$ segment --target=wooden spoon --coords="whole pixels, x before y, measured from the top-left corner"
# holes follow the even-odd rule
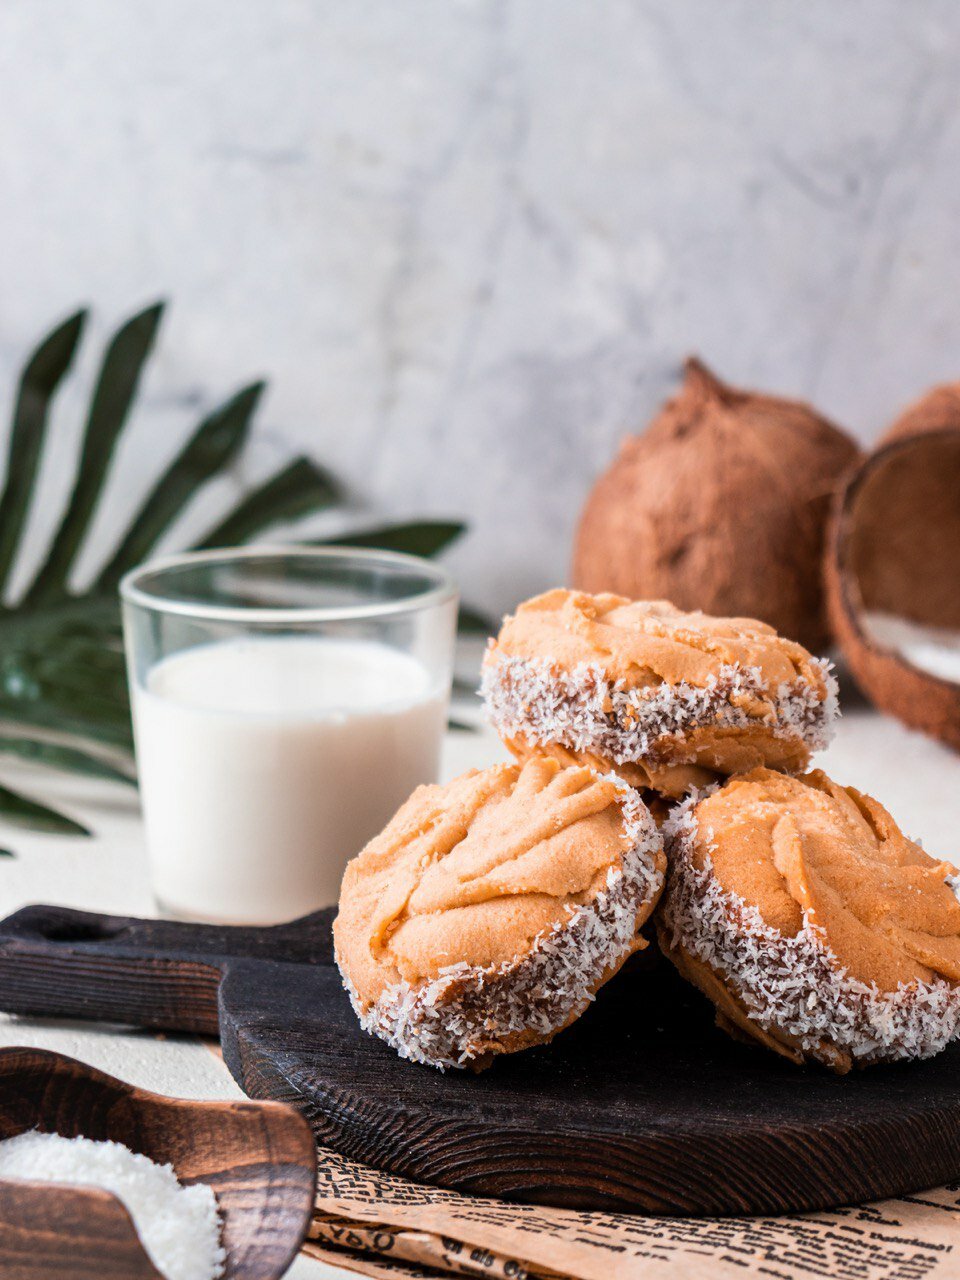
[[[29,1048],[0,1049],[0,1140],[30,1129],[118,1142],[161,1163],[171,1163],[181,1183],[205,1182],[215,1191],[222,1220],[222,1243],[226,1252],[225,1280],[274,1280],[285,1272],[303,1241],[312,1214],[316,1180],[316,1151],[308,1123],[289,1106],[267,1102],[201,1102],[165,1097],[128,1085],[67,1056]],[[104,1280],[112,1276],[156,1280],[158,1274],[144,1253],[126,1210],[115,1197],[101,1190],[0,1180],[0,1274],[4,1280],[35,1280],[57,1274],[81,1280]]]
[[[43,1183],[0,1181],[0,1272],[6,1280],[48,1280],[52,1276],[69,1277],[73,1280],[164,1280],[146,1255],[128,1211],[118,1198],[104,1189]]]

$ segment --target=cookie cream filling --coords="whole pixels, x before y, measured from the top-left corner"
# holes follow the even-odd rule
[[[790,1036],[812,1057],[830,1066],[833,1058],[824,1044],[837,1046],[861,1063],[934,1057],[960,1032],[960,988],[943,981],[901,983],[896,991],[884,991],[851,976],[805,913],[801,930],[792,938],[767,925],[757,908],[722,888],[712,872],[709,853],[700,869],[694,864],[693,847],[699,830],[693,809],[706,795],[703,791],[678,806],[663,828],[670,853],[670,873],[659,916],[671,945],[707,965],[729,986],[753,1021],[769,1034]]]
[[[605,888],[588,904],[572,909],[568,919],[539,934],[525,955],[497,966],[481,967],[462,962],[442,968],[435,979],[412,986],[404,980],[387,988],[367,1009],[344,974],[344,984],[363,1029],[389,1043],[402,1057],[439,1068],[462,1068],[486,1054],[492,1045],[518,1036],[542,1041],[563,1028],[588,1006],[607,971],[616,967],[635,949],[638,916],[643,906],[656,899],[662,887],[662,839],[654,821],[638,794],[618,779],[611,777],[620,795],[625,835],[632,841],[619,866],[608,871]]]
[[[622,678],[611,682],[600,665],[582,663],[567,671],[546,659],[502,656],[488,662],[483,671],[481,690],[488,720],[505,739],[521,736],[538,745],[557,743],[574,751],[600,755],[619,764],[645,759],[663,760],[661,740],[683,736],[684,732],[706,724],[723,728],[747,728],[762,723],[777,737],[802,739],[812,751],[822,749],[830,740],[838,713],[838,688],[829,660],[810,660],[824,681],[825,697],[806,679],[782,684],[772,691],[759,669],[726,664],[701,687],[683,683],[627,688]],[[759,717],[744,705],[764,702],[767,717]],[[670,744],[669,760],[680,761],[675,742]]]

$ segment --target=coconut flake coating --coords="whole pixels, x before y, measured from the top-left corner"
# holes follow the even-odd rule
[[[811,752],[827,744],[838,709],[837,688],[828,664],[759,620],[681,610],[664,600],[635,601],[620,596],[555,589],[519,604],[514,614],[506,616],[485,657],[482,689],[487,716],[511,750],[522,759],[535,749],[605,769],[615,767],[628,783],[675,797],[720,777],[764,765],[793,773],[807,767]]]
[[[525,954],[491,967],[461,962],[443,967],[433,980],[412,984],[404,980],[389,987],[367,1008],[341,966],[344,984],[363,1029],[389,1043],[403,1058],[443,1069],[486,1065],[492,1056],[547,1041],[582,1014],[599,988],[642,943],[636,930],[659,899],[664,877],[663,838],[639,795],[617,778],[608,778],[616,786],[628,845],[618,867],[610,867],[604,888],[589,902],[570,910],[569,919],[538,934]]]
[[[787,936],[767,923],[756,906],[722,887],[713,872],[709,843],[705,848],[694,809],[710,792],[692,796],[676,808],[664,827],[671,867],[657,922],[666,952],[689,956],[704,966],[730,991],[750,1021],[786,1048],[841,1072],[851,1065],[928,1058],[942,1051],[960,1032],[960,988],[943,979],[902,983],[892,992],[854,977],[842,964],[807,911],[797,935]],[[695,865],[694,848],[699,845],[701,866]]]
[[[580,663],[569,671],[547,659],[492,655],[483,671],[481,689],[487,718],[504,740],[520,739],[541,747],[557,744],[571,751],[623,765],[647,762],[658,766],[696,760],[696,749],[684,749],[684,736],[705,726],[721,731],[760,729],[765,736],[804,744],[793,764],[803,768],[811,753],[828,745],[838,713],[837,685],[828,660],[812,659],[810,664],[821,674],[825,696],[806,678],[782,683],[771,691],[760,670],[725,664],[700,687],[685,682],[628,688],[623,677],[611,680],[599,663]],[[768,715],[760,722],[752,708],[763,699]]]

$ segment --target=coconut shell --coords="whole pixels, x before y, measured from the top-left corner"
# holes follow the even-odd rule
[[[896,439],[937,430],[949,429],[960,430],[960,381],[934,387],[907,408],[880,439],[879,445],[884,445]]]
[[[861,452],[848,436],[805,404],[726,386],[697,359],[690,359],[681,391],[665,405],[642,436],[627,438],[611,467],[599,478],[585,505],[576,536],[572,575],[575,586],[592,593],[610,591],[632,598],[667,598],[679,607],[724,615],[758,617],[816,652],[830,643],[823,605],[821,568],[825,527],[832,495],[841,477],[858,461]]]
[[[911,665],[902,654],[879,644],[864,628],[863,613],[877,609],[928,626],[960,630],[960,432],[948,427],[935,432],[903,436],[872,454],[854,474],[836,500],[824,563],[829,619],[853,675],[863,692],[879,708],[960,751],[960,683],[942,679]]]

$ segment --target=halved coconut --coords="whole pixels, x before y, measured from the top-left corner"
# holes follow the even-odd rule
[[[960,430],[960,382],[937,385],[907,407],[880,439],[879,444],[883,445],[906,436],[949,428]]]
[[[836,638],[861,689],[878,708],[960,750],[960,431],[949,428],[899,438],[867,457],[837,496],[828,537],[825,565],[828,615]]]

